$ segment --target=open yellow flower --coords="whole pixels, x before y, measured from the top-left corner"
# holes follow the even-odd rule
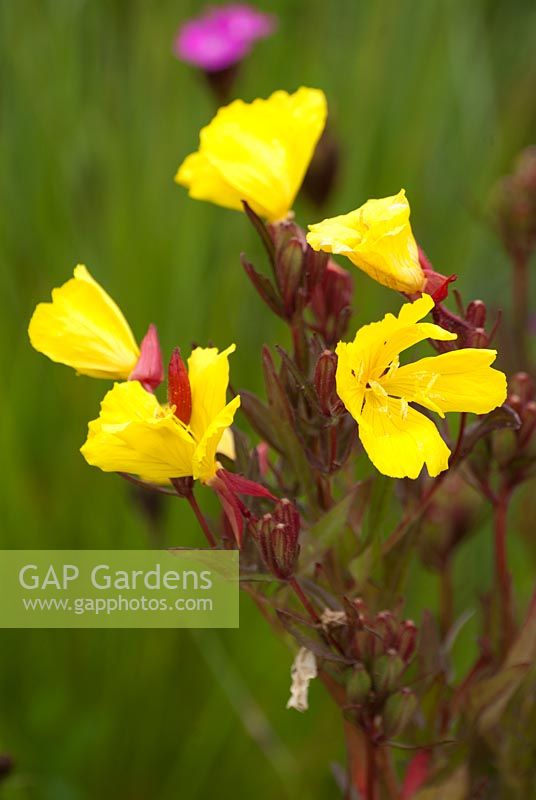
[[[399,366],[399,353],[424,339],[451,340],[457,337],[436,324],[419,322],[435,305],[430,295],[424,295],[417,301],[403,305],[398,317],[388,313],[381,321],[367,325],[360,329],[352,343],[340,342],[337,347],[338,362],[336,378],[338,395],[359,425],[359,436],[368,456],[379,471],[388,476],[417,478],[424,464],[432,477],[447,469],[450,452],[433,422],[409,404],[413,403],[437,413],[442,417],[449,411],[487,413],[503,403],[506,397],[506,379],[503,373],[490,367],[496,356],[496,350],[466,348],[422,359],[412,364]]]
[[[80,450],[87,462],[106,472],[125,472],[154,483],[164,483],[171,479],[190,476],[208,483],[215,475],[217,469],[216,452],[222,452],[232,456],[232,438],[228,429],[240,404],[239,395],[226,405],[226,395],[229,378],[228,356],[236,347],[232,345],[220,354],[216,348],[195,348],[188,360],[188,375],[183,389],[188,392],[188,402],[183,404],[182,419],[176,415],[177,407],[173,404],[162,405],[136,381],[115,384],[102,400],[100,416],[89,424],[88,438]],[[185,418],[184,407],[188,409]]]
[[[135,368],[141,353],[129,326],[120,309],[105,291],[93,278],[85,266],[79,264],[74,271],[74,277],[52,292],[52,303],[41,303],[36,308],[29,325],[29,335],[32,346],[52,360],[74,368],[78,373],[98,378],[127,379]]]
[[[267,99],[257,99],[248,104],[239,99],[220,109],[209,125],[201,130],[199,150],[186,158],[176,174],[175,181],[188,188],[191,197],[212,202],[225,207],[242,210],[242,200],[246,201],[256,213],[274,222],[285,217],[291,209],[325,124],[327,113],[326,97],[321,90],[302,87],[293,94],[277,90]]]
[[[422,291],[425,284],[425,277],[419,262],[418,249],[409,223],[410,208],[403,189],[397,195],[381,199],[372,199],[356,210],[309,226],[307,241],[313,249],[347,256],[351,262],[381,284],[399,291],[409,293]]]

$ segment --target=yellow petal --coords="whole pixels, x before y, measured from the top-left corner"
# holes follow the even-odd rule
[[[284,218],[291,209],[325,124],[327,109],[325,96],[320,90],[303,87],[293,94],[282,91],[275,92],[267,99],[257,99],[251,103],[238,100],[220,109],[210,124],[201,131],[198,154],[190,155],[179,169],[175,180],[187,187],[191,196],[233,208],[241,208],[240,200],[246,200],[255,212],[273,222]]]
[[[171,478],[193,475],[193,458],[195,450],[195,441],[182,424],[174,417],[169,409],[162,409],[153,395],[145,391],[137,381],[115,385],[105,397],[101,406],[101,413],[98,419],[90,423],[88,438],[80,451],[88,463],[104,471],[126,472],[156,483],[161,483]]]
[[[201,152],[196,152],[188,156],[178,170],[174,180],[181,185],[189,187],[189,196],[195,199],[209,201],[225,207],[237,210],[243,210],[241,198],[235,189],[227,183],[219,172]]]
[[[504,374],[490,366],[496,358],[496,350],[467,348],[449,352],[436,356],[424,358],[414,363],[400,367],[392,375],[381,380],[382,385],[389,394],[415,402],[440,413],[456,411],[484,414],[499,406],[505,401],[507,392],[506,378]]]
[[[404,304],[397,317],[388,312],[381,321],[363,326],[357,333],[353,342],[347,344],[347,358],[348,370],[360,382],[365,383],[369,380],[378,380],[401,352],[415,344],[428,338],[439,340],[455,340],[457,335],[447,331],[436,324],[419,322],[435,304],[429,295],[424,295],[414,302]]]
[[[351,262],[381,284],[406,293],[421,291],[424,287],[425,277],[419,262],[417,246],[409,222],[410,210],[405,191],[401,190],[396,196],[370,200],[358,209],[345,215],[341,215],[310,226],[307,241],[313,249],[347,256]]]
[[[32,346],[52,360],[74,368],[80,374],[111,379],[126,379],[134,368],[139,357],[139,349],[128,324],[119,308],[104,290],[91,276],[84,265],[78,265],[74,271],[74,277],[52,292],[52,303],[40,303],[35,310],[29,325],[29,335]]]
[[[190,427],[199,442],[214,419],[226,405],[226,396],[229,379],[229,367],[228,356],[236,350],[234,343],[219,354],[217,348],[194,348],[188,360],[188,375],[190,383],[192,398],[192,413],[190,421]]]
[[[409,477],[416,480],[425,464],[430,476],[434,477],[448,468],[449,450],[432,421],[403,402],[392,398],[384,398],[380,400],[373,394],[369,392],[359,422],[359,436],[370,459],[376,468],[385,475],[397,478]]]
[[[193,459],[193,477],[207,483],[214,477],[217,468],[216,461],[216,452],[225,430],[229,428],[233,421],[236,411],[240,405],[240,397],[236,396],[230,403],[226,405],[212,421],[206,430],[196,449]]]
[[[236,457],[236,450],[233,432],[231,428],[226,428],[223,433],[217,448],[217,452],[234,461]]]
[[[363,404],[365,389],[365,385],[356,374],[353,368],[354,363],[352,356],[351,345],[340,341],[336,349],[338,360],[336,374],[336,386],[338,395],[354,419],[359,420],[361,413]]]

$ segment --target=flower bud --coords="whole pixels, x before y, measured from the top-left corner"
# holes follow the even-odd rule
[[[417,628],[415,624],[412,620],[405,620],[401,626],[401,631],[399,635],[398,648],[398,652],[406,664],[410,661],[414,653],[417,639]]]
[[[338,408],[342,408],[342,404],[337,394],[336,387],[336,378],[337,364],[338,360],[336,354],[329,350],[324,350],[321,354],[316,365],[314,375],[314,383],[322,413],[327,416],[331,416],[334,410]]]
[[[285,499],[277,504],[272,514],[265,514],[257,524],[257,537],[261,553],[268,569],[277,577],[283,580],[290,578],[294,573],[300,549],[299,545],[300,519],[298,512],[289,500]]]
[[[386,738],[390,739],[400,734],[411,720],[418,706],[418,701],[416,696],[411,689],[405,687],[396,693],[388,697],[385,703],[383,711],[383,732]]]
[[[175,407],[174,415],[185,424],[188,425],[190,421],[192,410],[192,404],[191,389],[188,374],[184,363],[181,356],[179,347],[174,349],[168,368],[168,400],[169,404]]]
[[[389,649],[386,654],[382,655],[375,660],[373,670],[375,687],[379,693],[391,693],[397,686],[400,678],[405,669],[406,665],[400,655],[394,649]]]
[[[311,294],[311,308],[318,327],[324,337],[326,344],[333,345],[344,335],[351,313],[351,305],[353,293],[353,281],[350,273],[329,259],[321,280],[314,288]]]
[[[360,705],[365,702],[372,688],[372,682],[369,674],[363,664],[358,662],[353,667],[346,682],[346,690],[348,702],[353,705]]]
[[[474,300],[468,304],[466,312],[466,318],[470,325],[474,326],[476,328],[483,328],[486,321],[487,311],[485,303],[480,300]]]
[[[304,253],[304,245],[297,239],[291,239],[282,251],[276,255],[276,263],[277,279],[285,310],[288,316],[292,316],[298,303],[297,293],[301,286],[303,277]]]

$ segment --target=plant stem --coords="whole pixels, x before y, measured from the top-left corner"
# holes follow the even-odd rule
[[[288,581],[289,584],[310,616],[314,623],[321,626],[322,623],[314,608],[308,599],[298,581],[293,575]]]
[[[498,595],[501,619],[501,635],[500,639],[503,650],[508,646],[512,639],[513,627],[513,620],[511,582],[511,577],[508,569],[507,546],[507,519],[511,490],[508,486],[503,486],[496,496],[494,502],[494,546],[496,590]]]
[[[211,548],[215,548],[217,546],[217,542],[213,535],[203,514],[194,496],[193,491],[185,496],[192,509],[208,542]]]
[[[373,741],[368,736],[366,741],[367,757],[367,767],[366,790],[366,800],[376,800],[376,747]]]

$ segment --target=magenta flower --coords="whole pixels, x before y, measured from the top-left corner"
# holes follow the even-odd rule
[[[253,43],[257,40],[268,36],[274,31],[275,21],[273,17],[245,4],[231,4],[225,6],[210,8],[201,16],[185,23],[178,31],[174,47],[175,53],[179,59],[199,67],[208,72],[215,72],[223,70],[242,60],[251,50]]]

